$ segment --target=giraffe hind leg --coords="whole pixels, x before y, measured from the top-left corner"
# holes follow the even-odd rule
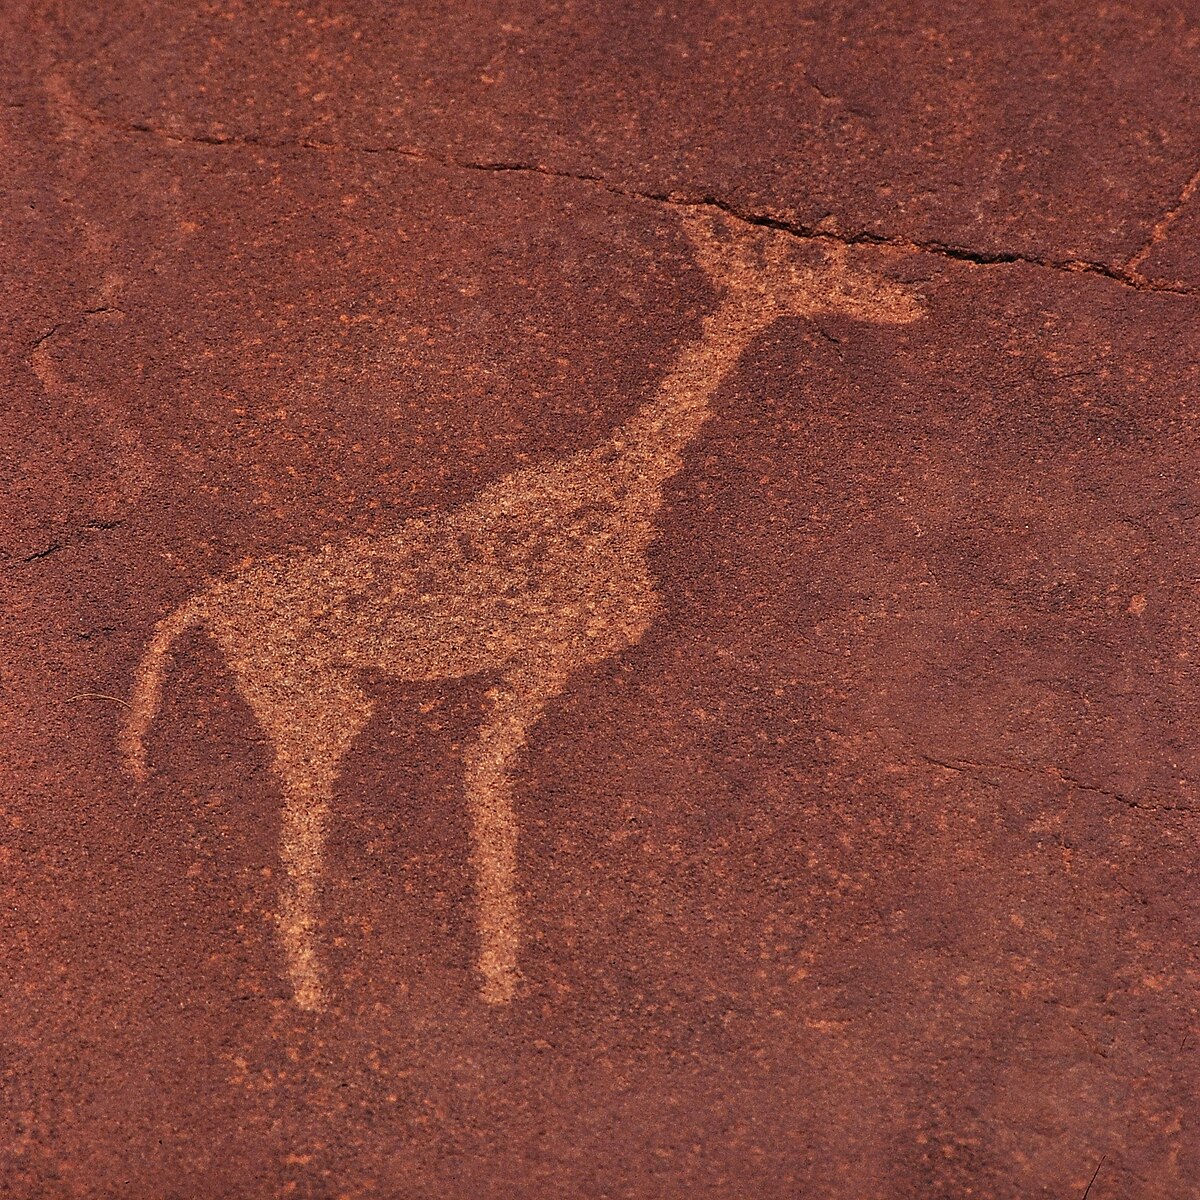
[[[319,955],[316,943],[318,891],[334,787],[344,756],[370,717],[372,702],[348,679],[337,677],[298,681],[268,673],[269,689],[260,685],[261,676],[244,670],[238,672],[243,691],[275,749],[273,767],[283,788],[280,853],[284,873],[279,904],[278,924],[288,977],[298,1006],[317,1012],[324,1004]]]
[[[285,779],[280,851],[284,873],[279,904],[278,924],[288,976],[297,1006],[319,1012],[324,1002],[316,944],[317,908],[316,903],[332,788],[315,786],[312,780],[299,774]]]

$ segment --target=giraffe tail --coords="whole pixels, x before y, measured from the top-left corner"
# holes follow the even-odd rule
[[[179,635],[200,620],[205,613],[196,599],[189,601],[159,622],[136,672],[134,690],[129,707],[129,715],[121,736],[121,747],[128,770],[136,780],[142,781],[148,776],[144,740],[160,706],[165,662],[172,644]]]

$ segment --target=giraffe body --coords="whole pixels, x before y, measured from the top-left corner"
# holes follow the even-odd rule
[[[835,309],[876,320],[909,321],[920,311],[905,289],[870,276],[849,276],[841,263],[823,273],[799,271],[788,262],[785,235],[765,233],[756,252],[728,239],[728,232],[699,221],[688,224],[701,261],[723,293],[722,304],[704,320],[701,339],[684,349],[652,399],[600,446],[507,475],[458,508],[408,522],[390,535],[356,538],[295,556],[272,556],[211,584],[160,624],[141,666],[123,742],[134,775],[145,776],[144,735],[157,710],[165,661],[173,641],[188,625],[201,624],[220,646],[241,691],[274,747],[274,766],[285,793],[281,853],[286,873],[278,917],[289,976],[298,1004],[316,1010],[324,998],[315,943],[317,882],[337,776],[345,755],[370,718],[373,704],[361,686],[367,672],[420,682],[483,675],[494,681],[478,736],[464,753],[464,790],[472,824],[472,857],[479,899],[482,994],[489,1003],[507,1003],[517,986],[516,826],[511,797],[512,762],[549,700],[563,692],[573,672],[626,650],[644,635],[660,602],[646,558],[664,485],[682,467],[684,451],[708,416],[712,395],[756,333],[779,316]]]
[[[263,654],[301,675],[378,670],[404,680],[450,679],[502,668],[516,658],[548,662],[567,657],[591,662],[590,645],[618,648],[636,641],[645,627],[644,615],[656,595],[644,561],[652,530],[647,513],[631,512],[631,496],[602,473],[593,449],[556,465],[553,481],[535,467],[515,473],[456,510],[408,522],[388,537],[360,537],[298,557],[270,557],[238,574],[216,582],[206,594],[212,631],[233,660]]]

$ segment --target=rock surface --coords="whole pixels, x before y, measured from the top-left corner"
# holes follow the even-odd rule
[[[4,147],[0,555],[0,972],[0,1193],[15,1197],[1036,1197],[1183,1199],[1199,1179],[1200,491],[1199,22],[1186,5],[1048,3],[1020,16],[1003,3],[424,6],[149,3],[132,14],[76,3],[11,7],[1,18]],[[779,319],[726,367],[708,419],[664,493],[648,558],[662,604],[640,642],[575,674],[531,731],[515,767],[523,980],[511,1004],[482,1003],[462,764],[495,680],[367,681],[375,713],[340,772],[319,901],[329,1000],[317,1014],[296,1006],[278,942],[281,793],[270,746],[213,639],[198,629],[180,637],[138,784],[119,750],[134,674],[158,621],[218,575],[462,505],[501,477],[600,444],[647,400],[719,300],[682,228],[697,213],[750,238],[768,221],[791,231],[798,262],[843,260],[920,298],[920,320],[884,325],[837,313]]]

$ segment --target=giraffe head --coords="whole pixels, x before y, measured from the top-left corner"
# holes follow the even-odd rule
[[[797,261],[798,238],[785,230],[699,215],[685,217],[684,227],[695,248],[698,261],[715,286],[734,300],[761,314],[765,322],[778,317],[840,313],[856,319],[885,324],[911,324],[923,314],[913,289],[850,264],[847,244],[830,240],[828,253],[822,264],[810,265]]]

